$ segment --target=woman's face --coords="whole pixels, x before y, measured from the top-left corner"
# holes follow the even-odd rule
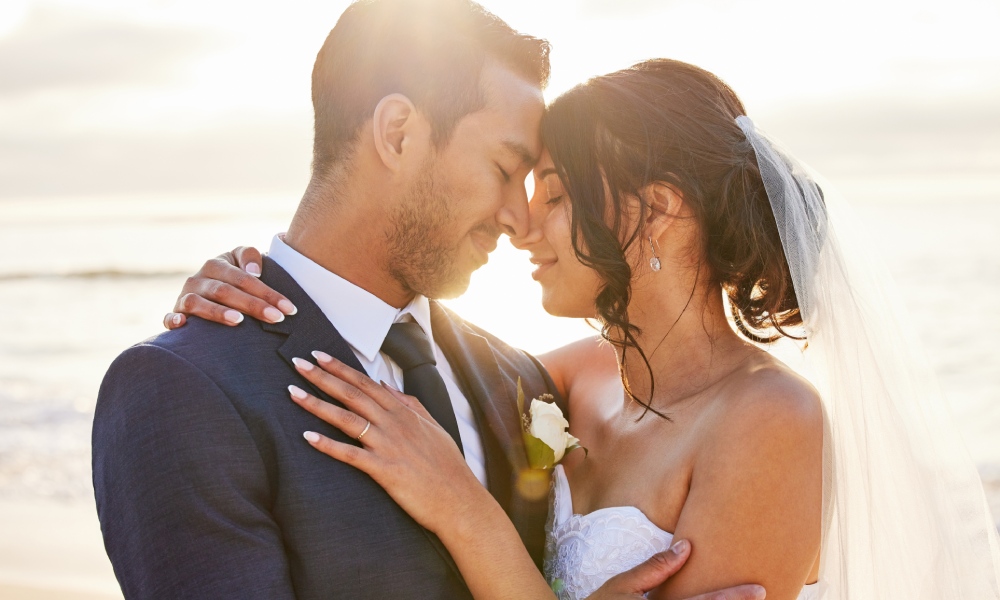
[[[526,236],[511,240],[517,248],[530,251],[532,263],[537,266],[531,276],[541,284],[543,292],[542,302],[544,309],[552,315],[577,318],[593,318],[596,313],[595,300],[601,285],[600,279],[595,271],[581,263],[574,250],[571,239],[571,203],[557,174],[549,152],[545,150],[533,172],[535,186],[533,195],[529,202],[530,227]]]

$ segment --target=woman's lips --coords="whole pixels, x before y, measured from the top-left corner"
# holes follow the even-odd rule
[[[546,259],[535,257],[530,258],[531,263],[536,265],[536,269],[532,273],[532,278],[537,281],[538,281],[542,274],[558,261],[554,258]]]

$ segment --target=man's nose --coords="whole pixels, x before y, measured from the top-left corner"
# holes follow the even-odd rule
[[[496,216],[497,223],[505,233],[512,239],[516,239],[526,235],[530,227],[530,221],[528,201],[526,190],[522,184],[509,192]]]
[[[526,227],[521,235],[511,236],[511,242],[514,247],[523,250],[530,249],[530,246],[540,241],[542,237],[541,221],[542,217],[536,207],[540,204],[533,199],[528,205],[528,219]]]

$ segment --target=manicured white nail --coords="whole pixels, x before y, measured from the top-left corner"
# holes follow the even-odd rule
[[[668,550],[672,553],[677,556],[683,555],[688,549],[690,544],[687,540],[681,540],[670,546],[672,547]]]
[[[285,316],[282,312],[270,306],[265,308],[263,312],[266,320],[272,323],[278,323],[284,320]]]
[[[316,433],[311,431],[307,431],[303,433],[303,437],[310,443],[317,443],[321,437]]]
[[[304,371],[309,371],[313,369],[314,365],[310,362],[300,358],[296,357],[291,360],[295,366]]]
[[[324,352],[320,351],[312,351],[312,356],[321,362],[332,362],[332,357],[328,354]]]
[[[293,385],[289,385],[288,389],[292,397],[301,400],[307,399],[307,393],[302,389],[297,386]]]
[[[224,314],[224,319],[228,322],[233,324],[237,324],[241,323],[244,319],[244,315],[237,311],[233,310],[227,310]]]
[[[179,326],[181,325],[182,315],[178,313],[179,314],[175,314],[171,317],[171,321],[174,326]]]
[[[286,315],[291,316],[297,314],[297,307],[289,301],[284,298],[277,303],[277,307]]]
[[[261,277],[261,267],[256,263],[250,263],[245,266],[245,271],[249,274],[256,277]]]
[[[754,600],[766,600],[766,589],[760,586],[756,586],[758,587],[754,591]]]

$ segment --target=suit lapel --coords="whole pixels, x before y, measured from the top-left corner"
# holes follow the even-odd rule
[[[364,372],[362,366],[348,344],[318,307],[284,270],[269,258],[265,257],[261,281],[284,294],[299,310],[295,316],[276,324],[261,323],[262,328],[266,331],[287,335],[286,342],[279,347],[278,352],[285,361],[294,369],[292,361],[295,357],[312,360],[311,352],[317,350],[324,351],[357,370]],[[320,398],[332,402],[328,396],[314,387],[313,391]]]
[[[474,403],[484,417],[490,430],[500,444],[506,459],[512,468],[518,469],[527,464],[527,458],[521,435],[521,418],[516,406],[516,382],[503,375],[495,355],[487,340],[467,327],[433,300],[430,305],[433,331],[435,339],[446,355],[450,364],[465,384],[470,402]]]
[[[315,350],[324,351],[358,371],[365,373],[362,365],[348,344],[319,308],[288,274],[272,259],[265,256],[261,281],[283,294],[299,309],[295,316],[276,324],[261,323],[263,330],[286,335],[287,339],[278,349],[279,354],[294,371],[293,358],[297,357],[312,361],[311,352]],[[431,544],[461,581],[462,576],[454,560],[436,535],[417,524]],[[312,393],[327,402],[342,405],[309,383]]]

